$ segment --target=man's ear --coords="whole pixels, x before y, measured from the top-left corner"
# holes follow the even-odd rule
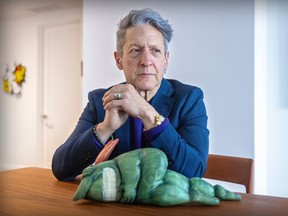
[[[121,61],[121,58],[117,52],[115,50],[114,54],[114,58],[116,62],[116,64],[119,70],[122,70],[123,68]]]

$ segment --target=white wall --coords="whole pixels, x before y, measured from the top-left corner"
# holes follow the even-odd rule
[[[268,103],[267,105],[268,113],[267,118],[268,126],[267,128],[269,132],[267,138],[268,142],[267,151],[267,194],[272,194],[278,196],[288,197],[288,168],[286,167],[288,164],[288,89],[288,12],[288,0],[268,0],[267,7],[267,45],[267,60],[268,64],[267,83],[267,99]]]
[[[288,147],[287,143],[288,137],[288,63],[288,40],[288,1],[282,0],[256,0],[255,39],[255,129],[255,174],[257,178],[255,178],[255,191],[262,194],[269,194],[279,196],[288,197],[288,170],[286,166],[288,163]]]
[[[232,1],[228,0],[208,1],[197,0],[191,1],[182,0],[178,1],[153,1],[106,1],[84,0],[84,74],[83,107],[86,103],[88,91],[101,87],[107,87],[113,84],[124,80],[123,73],[116,68],[113,57],[113,52],[115,48],[115,34],[118,22],[132,9],[139,9],[145,7],[151,7],[160,12],[165,18],[169,19],[175,31],[175,35],[170,45],[170,64],[165,78],[175,78],[187,83],[201,87],[204,91],[209,121],[208,126],[211,132],[210,137],[210,152],[219,154],[249,157],[254,158],[254,124],[253,115],[254,109],[253,105],[254,97],[253,91],[254,76],[253,72],[254,68],[254,50],[253,46],[254,40],[254,1]]]
[[[58,23],[77,19],[82,20],[82,7],[77,9],[71,8],[39,15],[23,17],[7,20],[0,22],[0,59],[1,75],[4,70],[6,64],[15,63],[20,63],[27,68],[25,81],[22,88],[22,96],[18,97],[14,95],[5,94],[2,88],[2,77],[1,79],[0,102],[0,169],[5,169],[29,166],[41,166],[43,152],[41,144],[38,139],[39,129],[38,97],[38,93],[39,85],[38,81],[39,69],[38,61],[39,29],[40,26]]]

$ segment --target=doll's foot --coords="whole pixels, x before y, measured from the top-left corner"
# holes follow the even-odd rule
[[[230,191],[226,189],[220,185],[216,185],[214,186],[215,192],[215,196],[221,199],[222,200],[241,200],[241,196],[240,195]]]
[[[221,202],[220,201],[218,198],[204,194],[197,189],[192,188],[190,192],[190,201],[197,204],[208,205],[217,205]]]

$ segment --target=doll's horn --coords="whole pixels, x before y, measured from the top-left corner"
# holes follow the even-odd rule
[[[117,139],[109,141],[101,151],[98,155],[93,165],[97,164],[104,161],[108,160],[109,157],[114,149],[118,143],[119,139],[117,137]]]

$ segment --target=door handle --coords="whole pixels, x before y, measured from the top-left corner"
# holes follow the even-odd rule
[[[48,115],[44,114],[43,114],[40,116],[44,119],[47,119],[48,117]]]

